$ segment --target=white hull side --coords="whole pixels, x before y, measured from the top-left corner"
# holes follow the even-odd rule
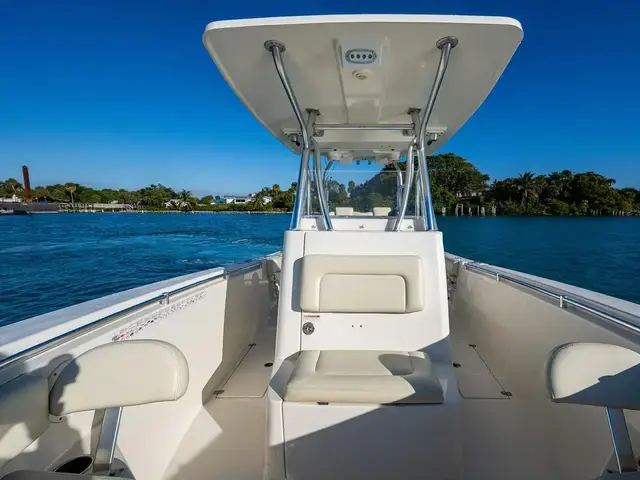
[[[468,399],[463,402],[463,447],[466,478],[578,479],[595,478],[607,468],[615,469],[611,439],[604,408],[551,403],[546,394],[544,368],[551,350],[561,344],[573,342],[595,342],[615,344],[640,352],[640,339],[637,334],[613,324],[558,305],[527,290],[466,269],[456,262],[468,260],[448,255],[447,262],[450,279],[456,283],[450,302],[450,318],[455,360],[462,365],[456,373],[465,376],[465,361],[459,357],[471,343],[502,389],[513,396],[493,399]],[[488,266],[492,269],[515,274],[519,278],[535,281],[538,285],[560,289],[572,295],[599,302],[606,306],[620,308],[630,316],[640,311],[638,305],[575,287],[533,276]],[[627,418],[636,453],[640,447],[640,414],[628,411]],[[473,371],[465,381],[476,379]]]
[[[112,321],[105,321],[103,326],[34,356],[0,369],[0,384],[25,372],[39,372],[48,377],[61,363],[98,345],[128,338],[165,340],[180,348],[189,363],[190,381],[186,394],[177,402],[151,404],[124,409],[118,439],[118,457],[125,461],[138,480],[156,480],[164,477],[186,433],[216,389],[226,381],[248,350],[259,324],[267,322],[274,299],[263,262],[251,265],[237,275],[222,277],[172,296],[167,306],[156,302]],[[4,358],[21,350],[45,342],[50,339],[166,292],[216,276],[220,272],[211,270],[146,286],[68,308],[3,328],[4,338],[13,339],[2,348]],[[99,422],[92,411],[68,415],[61,423],[53,423],[46,432],[21,454],[12,459],[3,459],[2,475],[20,469],[51,470],[68,459],[95,451]],[[223,432],[217,424],[217,433]]]

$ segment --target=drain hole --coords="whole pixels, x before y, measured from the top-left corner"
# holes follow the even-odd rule
[[[61,473],[77,474],[81,474],[86,473],[91,466],[93,462],[92,457],[87,455],[83,455],[72,459],[64,463],[55,469],[54,472]]]

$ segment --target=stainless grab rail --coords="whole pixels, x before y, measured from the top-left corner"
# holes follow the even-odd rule
[[[474,263],[464,263],[465,268],[469,270],[473,270],[490,275],[498,281],[503,280],[528,288],[548,297],[558,300],[558,307],[565,308],[569,305],[586,312],[616,324],[619,326],[640,334],[640,326],[593,306],[588,305],[575,298],[565,294],[555,292],[496,270],[490,269]],[[627,314],[633,317],[640,319],[632,314]],[[608,307],[614,309],[614,307]]]
[[[229,270],[224,268],[211,276],[192,283],[160,294],[131,306],[118,311],[66,332],[33,346],[4,358],[0,360],[0,370],[5,368],[19,361],[27,359],[56,347],[71,340],[108,325],[125,316],[155,303],[168,302],[172,296],[192,289],[215,280],[232,277],[242,274],[262,266],[262,261],[257,261],[250,264],[242,266],[236,269]],[[265,257],[266,260],[271,257]]]

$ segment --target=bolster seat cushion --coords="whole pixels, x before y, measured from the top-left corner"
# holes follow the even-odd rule
[[[186,391],[189,380],[188,362],[180,350],[172,344],[156,340],[128,340],[98,346],[76,357],[65,366],[57,378],[51,390],[49,400],[49,409],[52,415],[62,416],[77,412],[138,405],[166,401],[175,401],[182,397]]]
[[[640,390],[637,386],[640,382],[640,353],[617,345],[598,343],[572,343],[558,346],[551,354],[546,367],[547,385],[548,395],[553,402],[636,410],[640,410]]]
[[[294,370],[285,391],[285,401],[361,404],[443,404],[443,389],[433,370],[432,363],[428,355],[422,352],[332,350],[328,351],[309,350],[301,352]]]

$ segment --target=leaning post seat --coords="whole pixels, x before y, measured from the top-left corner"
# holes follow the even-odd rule
[[[268,478],[280,478],[283,469],[290,478],[357,478],[367,471],[377,471],[384,478],[405,478],[403,472],[428,471],[436,478],[460,478],[459,396],[451,362],[444,259],[441,232],[407,232],[291,231],[286,233],[275,369],[270,386],[268,424],[269,431]]]
[[[341,350],[327,351],[310,350],[301,352],[294,371],[287,385],[284,401],[390,405],[397,404],[439,404],[444,402],[443,390],[434,371],[430,358],[424,352],[358,351]]]
[[[285,401],[391,404],[398,403],[443,403],[442,388],[435,374],[428,354],[420,352],[365,350],[306,350],[301,352],[285,393]],[[422,275],[422,260],[416,255],[324,255],[312,254],[301,258],[301,283],[300,306],[302,311],[313,314],[404,314],[420,312],[425,308]]]

